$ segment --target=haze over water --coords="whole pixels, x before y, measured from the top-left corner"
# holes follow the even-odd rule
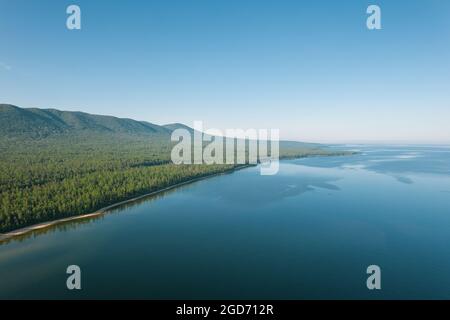
[[[450,293],[450,147],[428,146],[347,146],[338,147],[347,150],[352,147],[361,153],[355,156],[310,158],[282,161],[279,174],[272,176],[261,176],[257,167],[204,180],[115,210],[99,219],[62,225],[0,246],[0,298],[91,298],[226,299],[397,298],[426,298],[449,299]],[[82,290],[77,292],[66,290],[66,267],[73,264],[80,265],[82,272]],[[366,287],[366,268],[373,264],[381,266],[382,291],[369,291]]]

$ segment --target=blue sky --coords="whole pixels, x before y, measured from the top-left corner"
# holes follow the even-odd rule
[[[280,128],[281,138],[325,142],[419,142],[450,143],[450,0],[373,1],[355,0],[304,1],[266,0],[161,0],[157,1],[55,0],[0,0],[0,102],[22,106],[74,110],[125,117],[157,123],[183,122],[191,126],[194,120],[202,120],[207,128]],[[366,28],[366,9],[370,3],[380,5],[382,12],[382,30],[370,31]],[[69,31],[66,27],[66,7],[71,4],[79,5],[82,12],[82,31]]]

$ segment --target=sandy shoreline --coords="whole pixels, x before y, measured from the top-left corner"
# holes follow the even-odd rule
[[[131,203],[147,197],[150,197],[175,188],[202,180],[225,174],[229,174],[234,172],[238,170],[244,169],[250,167],[250,165],[234,168],[228,171],[217,173],[189,180],[155,191],[136,197],[116,203],[100,209],[92,213],[74,216],[55,220],[34,225],[26,227],[11,231],[7,233],[0,233],[0,243],[6,240],[32,232],[38,230],[51,227],[60,224],[67,222],[85,219],[95,217],[106,214],[110,210],[121,206],[125,204]]]

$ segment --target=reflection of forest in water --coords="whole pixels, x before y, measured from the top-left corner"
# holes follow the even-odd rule
[[[0,240],[0,246],[14,242],[22,242],[28,239],[37,237],[39,236],[56,232],[64,232],[76,229],[82,226],[105,219],[105,215],[125,213],[128,210],[144,202],[152,202],[164,198],[168,195],[176,191],[180,188],[191,188],[193,184],[187,184],[171,189],[148,195],[136,200],[125,203],[97,215],[58,223],[44,228],[33,230],[24,234],[15,236],[4,240]]]

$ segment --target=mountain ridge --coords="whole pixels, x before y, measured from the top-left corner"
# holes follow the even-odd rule
[[[133,140],[136,138],[154,138],[155,141],[160,141],[170,142],[170,137],[173,131],[177,129],[186,129],[192,134],[194,129],[182,123],[173,123],[162,125],[158,125],[145,121],[140,121],[128,118],[123,118],[107,115],[100,115],[77,111],[62,111],[57,109],[51,108],[44,109],[40,108],[24,108],[9,104],[0,104],[0,138],[7,139],[19,139],[22,141],[29,141],[44,140],[48,138],[54,138],[66,141],[68,137],[83,140],[91,136],[108,140],[119,138],[125,138]],[[287,149],[303,147],[310,148],[318,148],[320,144],[297,141],[280,141],[280,145]]]
[[[150,135],[155,134],[168,135],[173,131],[169,128],[144,121],[139,121],[127,118],[121,118],[113,116],[99,115],[76,111],[63,111],[51,108],[47,109],[35,108],[23,108],[9,104],[0,104],[0,134],[11,137],[16,135],[27,136],[31,138],[41,138],[68,133],[92,132],[95,133],[116,133],[136,135]]]

